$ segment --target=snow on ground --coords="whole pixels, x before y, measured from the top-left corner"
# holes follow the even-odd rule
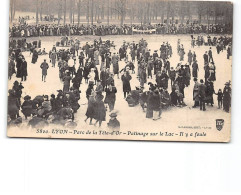
[[[166,130],[171,129],[176,132],[178,132],[178,126],[215,126],[216,124],[215,120],[220,118],[226,121],[230,121],[231,114],[226,113],[221,109],[217,109],[217,99],[214,95],[214,107],[207,106],[207,112],[200,111],[198,108],[192,108],[193,104],[192,96],[193,85],[194,83],[191,79],[191,85],[187,88],[185,88],[185,102],[187,106],[183,108],[175,108],[173,107],[163,112],[160,120],[156,121],[145,118],[145,114],[142,110],[140,106],[133,107],[129,107],[123,96],[121,80],[115,77],[115,83],[118,90],[115,109],[119,111],[118,118],[121,124],[121,130],[132,130],[136,131],[149,130]],[[62,89],[63,85],[60,81],[58,68],[52,68],[49,61],[48,55],[39,57],[37,64],[31,64],[31,57],[28,51],[23,53],[28,63],[28,74],[27,81],[22,83],[24,87],[22,96],[29,95],[33,98],[37,95],[48,94],[46,95],[56,94],[58,89]],[[171,66],[175,67],[179,61],[179,57],[177,54],[177,40],[180,39],[185,49],[186,55],[183,63],[187,62],[187,54],[189,50],[196,52],[198,64],[199,64],[199,79],[204,78],[204,73],[203,64],[204,66],[203,55],[210,47],[206,46],[191,48],[191,37],[188,35],[131,35],[129,36],[107,36],[101,37],[104,41],[108,39],[115,42],[117,52],[124,40],[127,42],[138,41],[143,38],[148,42],[148,48],[151,49],[152,54],[154,50],[158,50],[163,42],[168,42],[172,45],[173,51],[173,55],[170,60]],[[218,55],[215,47],[212,47],[214,60],[216,67],[216,76],[217,80],[214,84],[215,90],[216,92],[220,88],[223,90],[225,82],[231,80],[231,72],[232,60],[227,60],[226,51]],[[84,84],[84,79],[81,88],[81,99],[78,104],[82,105],[75,116],[76,121],[80,129],[99,128],[90,126],[84,122],[86,109],[87,109],[87,101],[85,92],[87,88],[87,84]],[[40,38],[31,38],[27,40],[30,41],[42,39],[42,48],[46,48],[47,53],[56,42],[60,40],[60,37],[42,37]],[[47,77],[46,83],[41,81],[41,73],[40,64],[46,59],[50,66]],[[87,41],[92,43],[96,39],[100,38],[96,36],[82,36],[73,38],[78,38],[81,42],[82,47]],[[132,79],[131,83],[132,89],[139,85],[136,75],[132,75]],[[13,83],[16,79],[14,76],[10,82],[9,80],[9,88],[11,88]],[[109,117],[107,112],[106,122],[103,122],[102,128],[105,128]],[[120,70],[126,65],[122,60],[120,63]],[[170,80],[169,82],[169,93],[170,91]],[[148,89],[147,84],[145,89]]]

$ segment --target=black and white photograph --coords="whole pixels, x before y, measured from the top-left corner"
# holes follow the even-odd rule
[[[222,1],[172,1],[150,0],[11,0],[9,14],[9,50],[8,73],[8,137],[17,137],[92,139],[129,140],[207,142],[229,142],[231,130],[232,57],[233,49],[233,3]]]

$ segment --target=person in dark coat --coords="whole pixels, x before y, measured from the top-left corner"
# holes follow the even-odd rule
[[[32,110],[32,101],[30,96],[28,95],[24,97],[24,101],[21,107],[22,109],[22,113],[24,114],[25,118],[26,119],[31,116],[33,111]]]
[[[32,59],[32,63],[35,64],[37,62],[38,58],[38,53],[36,49],[33,51]]]
[[[72,79],[71,75],[70,77],[70,72],[68,72],[67,72],[65,77],[64,75],[63,82],[63,92],[65,93],[69,92],[70,86],[70,82]]]
[[[8,71],[8,79],[11,80],[13,74],[16,73],[15,68],[15,63],[13,57],[11,57],[9,58]]]
[[[194,104],[193,108],[197,108],[195,107],[199,106],[199,100],[200,102],[199,95],[199,84],[196,77],[195,79],[194,77],[194,83],[193,94],[193,98]]]
[[[21,78],[22,76],[22,72],[21,74],[22,68],[22,58],[24,58],[20,55],[21,56],[16,57],[16,67],[17,71],[16,76],[17,78]]]
[[[115,52],[113,56],[112,56],[113,70],[114,75],[118,74],[117,75],[118,79],[119,77],[119,58],[117,54],[116,56]]]
[[[106,73],[106,69],[104,66],[100,74],[101,85],[103,86],[103,90],[105,90],[107,83],[108,76],[109,78],[107,71]]]
[[[117,114],[116,113],[112,113],[108,116],[110,116],[110,119],[108,123],[107,124],[108,128],[111,130],[119,131],[120,129],[120,123],[117,119]]]
[[[214,102],[213,97],[214,92],[215,94],[214,86],[213,82],[210,80],[208,78],[206,84],[205,82],[206,88],[206,103],[209,104],[210,102],[211,106],[213,106]]]
[[[198,73],[199,69],[197,61],[194,61],[193,65],[192,63],[192,75],[194,78],[198,78]]]
[[[9,90],[8,93],[9,91],[8,102],[8,115],[9,115],[11,120],[14,120],[18,118],[16,117],[19,117],[20,104],[17,97],[16,96],[14,90]]]
[[[207,65],[209,63],[209,59],[207,51],[206,51],[204,55],[203,54],[204,61],[204,65]]]
[[[87,110],[85,115],[86,115],[85,123],[90,117],[90,123],[88,124],[92,125],[92,121],[95,116],[96,102],[93,92],[89,97],[88,101],[88,105]]]
[[[166,70],[162,70],[162,72],[160,76],[160,82],[158,83],[158,87],[161,87],[167,89],[168,87],[168,80],[169,78],[165,71]]]
[[[218,109],[221,109],[223,105],[223,93],[221,89],[219,89],[217,94],[216,92],[215,95],[217,95],[218,105]]]
[[[178,94],[177,94],[175,89],[173,87],[171,94],[170,92],[171,101],[171,105],[177,106],[178,100]]]
[[[189,50],[188,57],[188,62],[190,66],[191,64],[193,59],[193,55],[191,51],[192,50]]]
[[[105,101],[104,101],[107,105],[108,103],[110,113],[114,108],[116,99],[116,96],[117,90],[113,83],[111,83],[105,90],[106,94]]]
[[[153,107],[152,103],[153,97],[153,91],[151,90],[148,92],[147,103],[146,118],[153,118]]]
[[[83,67],[80,66],[77,71],[76,74],[76,78],[77,78],[79,83],[81,84],[82,83],[83,75]]]
[[[204,72],[205,82],[207,82],[207,80],[210,76],[210,69],[209,65],[205,65],[204,68],[205,74]]]
[[[77,74],[72,80],[73,85],[73,89],[75,89],[79,90],[80,86],[80,80],[77,76]]]
[[[28,74],[27,71],[27,63],[25,59],[25,58],[22,59],[21,70],[21,81],[26,81],[27,79]]]
[[[230,82],[226,82],[225,85],[223,92],[223,108],[225,112],[229,113],[230,108],[231,104],[231,91]]]
[[[205,87],[204,82],[201,78],[199,88],[199,92],[200,106],[200,110],[206,111],[205,105],[206,91],[206,85]]]
[[[17,81],[15,81],[12,89],[14,90],[14,94],[17,99],[18,99],[19,103],[20,104],[21,104],[21,100],[22,90],[24,87],[23,88],[22,83],[20,83]]]
[[[99,123],[99,127],[101,127],[102,122],[105,121],[106,121],[106,108],[103,101],[104,96],[98,96],[100,97],[96,99],[95,112],[95,117],[93,117],[97,120],[96,121],[95,125],[97,125],[97,123]]]
[[[46,82],[47,71],[49,67],[48,62],[47,64],[46,59],[43,60],[45,61],[41,64],[40,68],[42,69],[42,81]]]
[[[173,85],[176,78],[176,72],[172,66],[171,69],[169,73],[169,75],[171,82],[171,87]]]
[[[123,83],[123,87],[124,97],[125,99],[130,92],[131,90],[130,80],[132,79],[131,75],[127,72],[124,72],[124,73],[121,78],[121,79]]]
[[[210,62],[214,63],[212,62],[214,62],[212,53],[212,49],[211,46],[208,53],[209,61]]]

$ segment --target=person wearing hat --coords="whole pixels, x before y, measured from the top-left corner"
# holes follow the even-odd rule
[[[209,58],[207,50],[203,56],[204,60],[204,65],[207,65],[209,62]]]
[[[16,70],[17,68],[16,76],[17,78],[21,78],[21,73],[22,75],[21,71],[22,63],[22,57],[24,56],[20,55],[16,57]]]
[[[155,51],[154,49],[153,58],[155,62],[158,57],[158,54],[156,49]]]
[[[8,66],[8,79],[11,80],[13,74],[16,73],[15,69],[15,65],[14,58],[13,57],[9,57]]]
[[[193,64],[192,65],[192,75],[194,78],[198,78],[198,73],[199,69],[197,61],[195,60]]]
[[[84,66],[84,62],[85,56],[83,50],[80,50],[79,59],[79,66],[82,67]]]
[[[42,108],[41,109],[43,114],[41,115],[44,117],[48,118],[48,114],[52,109],[51,102],[49,100],[49,96],[48,95],[44,95],[44,102],[42,104]]]
[[[103,92],[105,89],[107,84],[107,80],[109,76],[109,74],[107,72],[105,67],[103,67],[100,73],[100,77],[102,88],[103,86]]]
[[[173,85],[176,78],[176,72],[172,66],[169,73],[169,75],[171,82],[171,87]]]
[[[72,81],[72,76],[71,78],[70,73],[68,70],[66,73],[66,76],[63,77],[63,92],[65,93],[69,92],[70,84],[71,79]]]
[[[46,82],[47,71],[49,67],[48,62],[47,64],[46,59],[44,59],[44,61],[40,66],[40,67],[42,70],[42,81],[45,82]]]
[[[112,57],[113,71],[115,75],[117,74],[118,79],[119,77],[119,56],[114,53],[114,55]]]
[[[35,64],[37,62],[38,58],[38,53],[36,49],[34,49],[33,52],[32,59],[32,63]]]
[[[103,91],[103,87],[101,83],[102,81],[101,80],[97,80],[96,89],[95,90],[97,94],[102,94]]]
[[[32,101],[30,96],[28,95],[24,97],[24,101],[22,105],[21,104],[22,112],[24,115],[26,120],[28,119],[26,118],[31,116],[33,111],[32,108]]]
[[[193,54],[192,54],[191,50],[189,50],[188,55],[188,62],[190,66],[192,63],[193,58]]]
[[[99,123],[99,127],[101,127],[102,122],[105,121],[106,121],[106,108],[103,101],[104,96],[102,95],[103,96],[98,96],[98,98],[96,98],[95,107],[94,106],[95,111],[95,115],[94,118],[96,121],[97,122],[93,125],[97,125],[97,123]]]
[[[157,86],[163,88],[168,88],[168,80],[169,78],[166,72],[164,71],[166,70],[162,70],[162,71],[161,75],[159,72],[158,77],[156,77]],[[158,78],[160,79],[157,79]]]
[[[123,72],[125,73],[121,76],[121,78],[123,85],[124,99],[126,99],[127,95],[130,93],[131,89],[130,81],[132,78],[130,74],[126,71],[127,72]]]
[[[202,78],[200,81],[199,89],[198,92],[199,96],[200,110],[202,111],[206,111],[205,105],[206,91],[206,85],[205,87],[204,82]]]
[[[55,67],[57,58],[57,53],[55,52],[51,52],[50,56],[51,64],[52,62],[52,67]]]
[[[229,113],[231,105],[231,89],[230,84],[231,86],[230,82],[226,82],[225,85],[223,92],[223,110],[228,113]]]
[[[210,74],[209,79],[211,81],[216,81],[216,65],[215,67],[214,62],[211,62],[210,66],[209,64],[209,70]]]
[[[114,85],[114,83],[110,83],[105,90],[106,94],[104,103],[105,102],[107,105],[108,103],[109,109],[110,113],[114,108],[115,106],[116,98],[117,89]]]
[[[28,74],[27,71],[27,63],[25,59],[26,58],[22,58],[21,71],[21,81],[26,81],[27,79]]]
[[[107,124],[107,125],[110,130],[114,130],[119,131],[120,129],[120,123],[117,119],[117,113],[116,112],[112,112],[109,116],[110,116],[110,119],[108,123]]]
[[[15,120],[18,116],[19,118],[20,101],[19,103],[17,96],[16,98],[15,91],[11,89],[7,92],[9,93],[8,100],[8,114],[11,120]]]
[[[207,62],[214,62],[212,53],[212,49],[211,46],[208,53],[209,61]]]
[[[198,78],[194,78],[194,82],[193,93],[193,98],[194,104],[193,108],[197,108],[195,107],[199,106],[199,100],[200,102],[199,95],[199,85],[200,85],[197,79]]]
[[[217,95],[218,105],[218,109],[221,109],[223,105],[223,93],[221,89],[219,89],[217,94],[216,92],[215,95]]]

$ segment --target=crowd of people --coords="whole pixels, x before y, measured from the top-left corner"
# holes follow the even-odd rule
[[[216,94],[214,87],[214,83],[216,80],[216,68],[212,53],[212,46],[218,45],[220,41],[215,44],[204,41],[204,44],[210,44],[210,49],[203,54],[205,74],[203,78],[198,74],[200,66],[197,61],[197,56],[195,52],[190,50],[186,53],[180,38],[177,43],[177,53],[180,58],[180,62],[176,66],[171,66],[170,60],[173,55],[173,47],[167,42],[162,43],[159,50],[155,50],[151,53],[146,40],[142,39],[137,43],[123,41],[123,44],[118,48],[109,40],[103,42],[101,38],[91,43],[87,42],[81,46],[78,39],[73,39],[63,36],[58,44],[54,45],[50,51],[43,54],[49,58],[50,64],[45,60],[39,64],[42,71],[42,81],[46,82],[48,70],[50,67],[59,69],[59,77],[60,81],[63,85],[62,89],[57,90],[57,94],[40,95],[32,99],[29,95],[24,97],[24,102],[21,103],[23,85],[17,81],[14,82],[13,88],[9,90],[9,124],[21,123],[19,112],[21,110],[26,119],[30,116],[29,125],[33,127],[40,125],[52,123],[70,127],[78,125],[75,121],[75,115],[80,107],[79,103],[81,91],[81,85],[88,85],[86,92],[86,98],[88,102],[85,122],[89,121],[90,126],[95,119],[95,124],[101,126],[103,121],[106,121],[106,115],[109,110],[110,120],[107,126],[112,129],[120,129],[120,123],[117,119],[118,112],[115,109],[116,98],[118,91],[115,83],[117,78],[121,80],[123,88],[123,96],[130,107],[140,105],[143,110],[146,114],[146,118],[150,118],[154,120],[160,119],[162,112],[170,107],[185,107],[185,88],[189,87],[192,78],[194,82],[193,95],[194,104],[193,108],[200,107],[200,110],[205,111],[207,103],[213,106],[214,102],[213,94],[218,96],[218,107],[223,109],[228,113],[231,105],[231,83],[227,82],[223,91],[220,88]],[[24,83],[27,78],[27,64],[21,50],[12,50],[9,59],[9,80],[14,73]],[[38,59],[38,52],[36,47],[29,51],[32,55],[32,64],[37,63]],[[132,89],[130,84],[135,76],[139,81],[139,85]],[[231,41],[228,41],[224,38],[219,38],[225,47],[231,47]],[[120,61],[124,61],[125,67],[120,69]],[[15,71],[15,62],[16,66],[17,71]],[[152,83],[147,81],[151,79]]]
[[[232,26],[225,24],[209,24],[211,25],[203,24],[199,24],[196,22],[192,23],[178,24],[175,23],[169,24],[164,23],[158,24],[137,25],[137,24],[128,25],[126,24],[121,26],[115,25],[86,25],[88,26],[83,25],[77,26],[79,25],[64,25],[46,24],[30,25],[26,24],[18,25],[14,25],[9,29],[9,33],[10,37],[31,37],[54,36],[69,36],[92,35],[100,36],[111,35],[131,35],[134,33],[146,33],[151,34],[149,33],[162,34],[198,34],[202,33],[217,34],[232,34]]]

